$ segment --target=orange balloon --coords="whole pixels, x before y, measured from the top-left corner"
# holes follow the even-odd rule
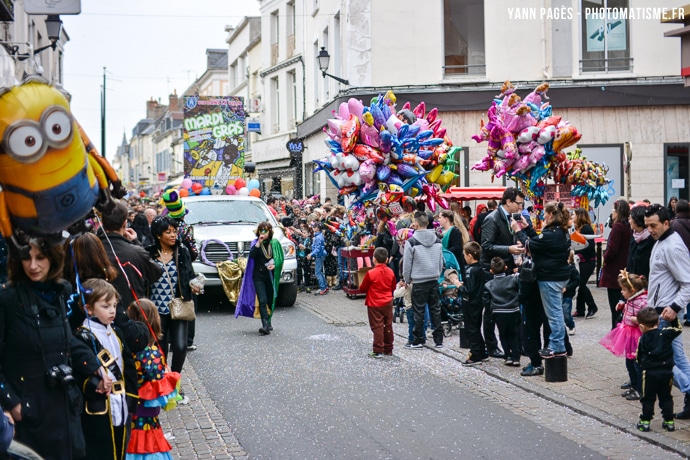
[[[187,197],[189,196],[189,192],[188,189],[183,188],[179,190],[179,193],[180,197]]]
[[[259,198],[261,197],[261,193],[259,189],[253,189],[249,191],[249,195],[255,197]]]

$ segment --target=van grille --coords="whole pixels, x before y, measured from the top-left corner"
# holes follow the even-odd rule
[[[206,246],[204,252],[206,258],[211,262],[215,264],[216,263],[225,261],[229,259],[228,253],[225,247],[220,244],[213,242],[209,242]],[[227,246],[231,250],[233,259],[237,259],[239,255],[238,254],[238,242],[226,242]]]

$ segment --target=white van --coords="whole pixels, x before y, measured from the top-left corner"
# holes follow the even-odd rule
[[[210,195],[206,196],[193,196],[182,198],[188,211],[184,222],[194,227],[194,236],[200,255],[193,264],[196,274],[202,273],[207,279],[206,286],[222,286],[215,263],[229,259],[228,250],[232,253],[232,258],[248,257],[251,243],[256,237],[254,233],[260,222],[269,221],[273,227],[274,235],[281,243],[284,253],[284,263],[276,305],[285,306],[294,306],[297,294],[296,275],[297,265],[295,245],[285,236],[276,219],[262,200],[256,197],[233,195]]]

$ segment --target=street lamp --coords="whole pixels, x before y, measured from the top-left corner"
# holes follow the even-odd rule
[[[328,76],[345,85],[349,85],[349,81],[336,76],[330,74],[326,72],[329,66],[330,56],[326,50],[325,47],[321,47],[321,49],[317,57],[317,61],[320,69],[324,78]]]
[[[16,56],[18,61],[23,61],[45,50],[50,48],[54,50],[56,49],[58,40],[59,40],[62,26],[62,22],[59,15],[48,15],[45,21],[48,37],[50,41],[50,44],[31,51],[31,44],[29,44],[29,54],[18,54],[18,47],[14,46],[8,47],[9,42],[0,42],[7,50],[11,55]]]

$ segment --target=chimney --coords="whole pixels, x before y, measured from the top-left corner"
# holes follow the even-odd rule
[[[146,118],[156,118],[156,108],[158,104],[152,97],[146,104]]]
[[[176,93],[175,89],[173,94],[169,95],[169,106],[168,108],[169,112],[175,112],[179,111],[179,99]]]

